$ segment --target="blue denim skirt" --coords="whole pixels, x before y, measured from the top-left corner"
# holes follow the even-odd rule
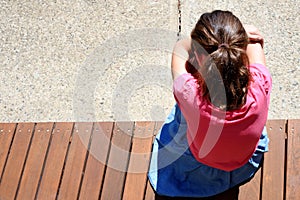
[[[157,135],[153,144],[151,160],[148,176],[150,182],[155,192],[160,195],[175,197],[207,197],[215,195],[225,191],[235,186],[240,185],[251,179],[258,170],[263,159],[263,154],[268,151],[268,144],[269,140],[267,135],[266,128],[263,131],[259,143],[255,152],[248,162],[243,166],[230,172],[211,167],[203,164],[196,160],[190,151],[186,135],[187,125],[185,120],[177,104],[176,104]]]

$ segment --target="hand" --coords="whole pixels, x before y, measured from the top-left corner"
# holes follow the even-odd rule
[[[244,28],[248,36],[250,43],[260,43],[262,48],[263,48],[264,44],[264,40],[261,34],[257,28],[255,26],[251,25],[244,25]]]

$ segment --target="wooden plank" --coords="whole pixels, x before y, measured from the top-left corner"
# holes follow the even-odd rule
[[[147,184],[145,192],[145,198],[143,199],[148,200],[154,200],[155,198],[155,194],[153,189],[151,185],[149,180],[147,180]],[[164,123],[163,121],[158,121],[155,123],[154,134],[153,141],[155,138],[155,137],[158,133]],[[150,163],[150,160],[149,161]]]
[[[147,186],[144,200],[154,200],[155,198],[155,194],[153,189],[148,179],[147,184]]]
[[[51,140],[49,148],[47,157],[45,163],[44,169],[41,180],[39,188],[37,195],[37,199],[41,199],[45,200],[49,199],[53,200],[57,198],[56,197],[60,180],[61,175],[63,168],[64,162],[69,144],[70,139],[74,123],[56,123],[52,133]]]
[[[92,131],[93,123],[76,123],[74,127],[71,144],[67,158],[65,168],[62,179],[61,186],[59,190],[58,199],[76,199],[78,195],[81,180],[87,153],[90,137]]]
[[[133,141],[131,153],[128,170],[126,178],[125,187],[123,195],[123,200],[143,200],[147,181],[147,171],[148,171],[151,152],[151,149],[155,124],[154,122],[150,123],[151,122],[137,122],[135,126]]]
[[[15,131],[16,125],[15,123],[0,123],[0,161],[0,183],[2,179],[2,174],[4,169],[8,154],[12,140],[13,136]]]
[[[158,121],[155,123],[154,136],[158,134],[158,133],[162,127],[164,123],[164,121]]]
[[[244,185],[240,187],[240,191],[239,198],[241,200],[259,200],[260,196],[261,178],[261,170],[260,168],[258,172],[257,172],[252,180]]]
[[[92,137],[91,145],[86,166],[86,168],[83,180],[79,198],[80,199],[98,200],[100,193],[100,189],[102,185],[104,174],[105,167],[109,150],[111,137],[113,128],[113,123],[107,122],[103,122],[101,123],[95,123],[94,125]]]
[[[265,154],[265,158],[263,171],[262,194],[262,199],[282,200],[284,195],[284,177],[285,171],[284,173],[285,165],[285,146],[286,132],[285,128],[286,124],[286,120],[269,120],[267,124],[268,135],[270,139],[269,148],[269,152]]]
[[[38,185],[42,170],[43,165],[48,147],[49,141],[53,126],[53,123],[38,123],[36,126],[27,159],[22,178],[20,185],[19,191],[17,195],[17,199],[34,199],[37,191]]]
[[[122,198],[122,194],[124,185],[125,176],[127,168],[128,162],[132,136],[133,132],[133,128],[134,122],[116,122],[114,128],[111,143],[110,153],[109,155],[108,164],[105,176],[101,197],[102,200],[118,200]]]
[[[300,183],[300,170],[299,172],[300,166],[300,121],[299,119],[297,120],[289,120],[288,123],[288,130],[287,151],[287,176],[286,195],[286,199],[289,200],[296,200],[300,199],[300,189],[299,191]]]
[[[0,199],[11,200],[9,199],[14,199],[16,194],[19,183],[19,180],[21,177],[29,146],[31,139],[34,126],[34,123],[21,123],[23,124],[18,124],[17,128],[11,148],[11,149],[4,172],[0,186]]]

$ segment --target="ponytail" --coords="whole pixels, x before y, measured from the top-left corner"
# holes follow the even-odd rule
[[[208,54],[208,58],[200,66],[196,61],[194,53],[197,53],[197,49],[192,46],[192,50],[189,62],[187,64],[187,70],[193,74],[198,81],[201,94],[209,100],[216,106],[222,109],[231,110],[240,108],[245,102],[249,84],[251,79],[251,76],[248,67],[248,58],[246,53],[246,49],[248,42],[248,37],[240,21],[231,12],[225,11],[215,11],[211,13],[206,13],[202,15],[191,34],[192,39],[205,49]],[[219,92],[225,89],[226,99],[224,96],[224,92]],[[215,67],[218,70],[214,70]]]

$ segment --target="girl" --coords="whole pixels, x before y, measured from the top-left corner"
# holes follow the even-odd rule
[[[173,52],[172,60],[173,92],[177,103],[168,117],[154,141],[150,169],[148,175],[150,181],[156,194],[156,199],[220,199],[229,200],[238,199],[239,186],[249,181],[259,168],[263,161],[263,155],[268,149],[268,137],[264,127],[266,122],[270,98],[271,84],[271,77],[265,66],[265,58],[263,50],[263,39],[258,30],[253,26],[243,26],[237,17],[230,12],[217,10],[210,13],[206,13],[201,16],[191,34],[191,38],[182,40],[176,43]]]

